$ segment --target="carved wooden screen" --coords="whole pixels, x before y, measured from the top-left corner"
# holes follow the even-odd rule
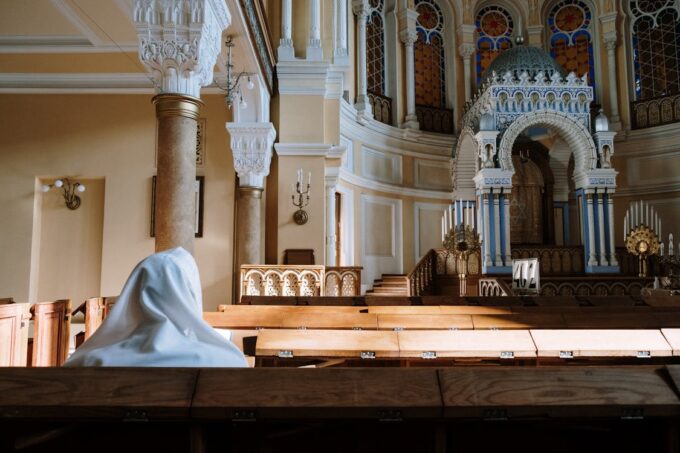
[[[583,2],[579,0],[563,0],[554,5],[550,11],[547,20],[550,36],[550,49],[551,55],[568,73],[573,72],[580,76],[588,73],[588,81],[590,86],[594,86],[594,67],[591,26],[592,16],[590,8]]]
[[[385,40],[384,17],[383,13],[384,5],[384,0],[370,0],[371,12],[368,17],[366,33],[367,91],[374,94],[385,95]]]
[[[489,6],[480,10],[476,17],[477,37],[476,65],[477,83],[479,84],[482,76],[493,60],[505,50],[512,46],[511,36],[513,31],[513,18],[507,10],[499,6]]]
[[[417,21],[418,38],[414,47],[415,71],[415,84],[416,104],[431,107],[446,108],[445,63],[445,44],[443,34],[443,16],[440,7],[432,0],[418,0],[416,4],[416,9],[419,14]]]
[[[631,0],[630,4],[631,18],[635,93],[638,100],[642,100],[676,93],[680,93],[680,13],[677,2],[673,0]]]

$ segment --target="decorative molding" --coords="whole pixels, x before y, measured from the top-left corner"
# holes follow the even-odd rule
[[[332,145],[320,143],[277,143],[273,145],[279,156],[303,156],[307,157],[320,156],[332,159],[342,158],[345,151],[344,146]]]
[[[415,202],[413,211],[414,213],[414,262],[418,262],[427,251],[428,250],[421,250],[420,245],[420,211],[435,211],[443,215],[446,211],[448,204],[440,204],[419,202]]]
[[[341,183],[336,186],[336,192],[341,194],[342,199],[341,206],[341,230],[340,243],[341,247],[340,264],[343,266],[350,266],[355,264],[355,249],[354,236],[355,226],[354,191],[352,188],[343,186]],[[345,261],[342,260],[343,254],[345,257]]]
[[[361,265],[364,266],[362,280],[372,286],[374,280],[384,273],[394,273],[399,274],[403,273],[403,233],[402,200],[366,194],[360,194],[360,209],[361,255]],[[391,207],[391,212],[390,227],[392,238],[391,248],[392,248],[391,254],[387,255],[368,255],[366,250],[369,250],[367,241],[374,237],[375,232],[369,232],[367,228],[367,211],[370,209],[368,204],[378,204]]]
[[[281,95],[304,95],[323,96],[327,99],[341,99],[344,83],[344,76],[342,71],[333,68],[329,63],[325,62],[302,60],[295,60],[291,61],[279,61],[277,65],[278,90]]]
[[[213,69],[221,49],[221,32],[231,24],[231,17],[224,0],[195,0],[191,2],[180,0],[167,0],[163,2],[152,0],[135,0],[133,16],[139,40],[139,58],[149,69],[159,91],[167,93],[179,93],[199,98],[201,87],[209,85],[213,82]]]
[[[341,135],[340,138],[340,146],[345,147],[346,151],[343,155],[341,165],[345,170],[354,173],[354,144],[352,140],[346,137]]]
[[[356,175],[347,171],[343,167],[340,170],[340,180],[359,188],[380,192],[393,195],[437,200],[447,200],[448,203],[451,199],[451,192],[418,189],[407,187],[393,185],[375,181]]]
[[[31,36],[15,35],[13,36],[0,36],[0,54],[27,53],[120,53],[121,51],[128,52],[137,52],[138,48],[138,44],[124,44],[120,45],[110,44],[94,45],[87,39],[79,36],[61,35],[51,35]]]
[[[251,187],[264,188],[264,179],[269,173],[272,154],[272,145],[276,135],[276,131],[272,123],[227,123],[226,127],[231,137],[231,148],[233,155],[235,172],[239,175],[239,187]]]
[[[98,35],[89,24],[90,20],[81,14],[82,11],[78,5],[72,0],[51,0],[51,3],[56,10],[60,12],[93,46],[104,45],[104,39]]]
[[[372,149],[362,146],[360,153],[361,163],[361,170],[362,176],[367,177],[380,182],[389,183],[398,185],[402,184],[403,177],[402,172],[402,161],[401,156]],[[371,159],[384,161],[385,165],[378,164],[378,168],[388,168],[387,163],[391,164],[391,171],[390,176],[382,176],[371,171],[370,164],[367,159]]]
[[[254,42],[254,46],[257,53],[257,58],[260,68],[265,76],[266,84],[270,95],[273,94],[274,81],[275,77],[275,58],[271,40],[262,8],[261,0],[240,0],[241,7],[245,13],[245,17],[252,41]]]
[[[452,191],[453,189],[451,182],[449,165],[442,165],[441,161],[424,160],[420,159],[414,159],[414,163],[413,167],[414,171],[414,187],[424,189],[429,189],[447,191]],[[426,180],[421,179],[420,174],[421,168],[437,169],[437,171],[443,171],[446,178],[446,184],[439,184]]]

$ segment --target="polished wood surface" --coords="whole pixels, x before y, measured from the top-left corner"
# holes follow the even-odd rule
[[[436,314],[381,314],[377,316],[378,328],[383,330],[392,329],[405,329],[409,330],[418,329],[422,330],[425,329],[429,330],[442,329],[446,330],[455,329],[473,329],[472,316],[468,315]]]
[[[12,303],[10,304],[0,304],[0,366],[26,366],[27,356],[28,334],[28,326],[30,317],[29,308],[29,304],[24,304]]]
[[[230,312],[206,312],[202,315],[206,321],[214,327],[241,329],[270,328],[295,329],[299,328],[320,329],[351,329],[356,328],[370,330],[376,330],[378,326],[377,316],[366,313],[295,313],[296,310],[282,310],[260,311],[236,313]]]
[[[385,331],[335,330],[261,330],[258,335],[256,352],[257,356],[278,356],[281,351],[291,351],[294,357],[338,357],[361,358],[361,353],[366,352],[374,353],[376,358],[394,358],[399,357],[399,342],[397,338],[397,332]]]
[[[35,303],[31,308],[34,326],[34,333],[32,349],[32,366],[37,367],[61,366],[65,361],[68,355],[71,309],[71,301],[67,299],[51,302]]]
[[[472,321],[475,329],[519,329],[542,328],[567,328],[561,313],[521,313],[523,314],[501,315],[472,315]]]
[[[559,357],[561,352],[571,352],[574,357],[637,357],[642,353],[643,357],[647,352],[652,357],[665,357],[672,356],[672,348],[659,330],[621,330],[596,330],[586,329],[580,330],[571,329],[567,330],[531,330],[531,335],[536,345],[538,357]]]
[[[503,353],[511,352],[514,358],[536,358],[536,350],[528,330],[487,331],[406,331],[398,332],[400,357],[422,357],[424,353],[435,352],[437,358],[451,357],[486,358],[499,359]]]
[[[661,329],[662,334],[671,347],[673,352],[673,356],[680,356],[680,329],[674,328],[669,328],[667,329]]]

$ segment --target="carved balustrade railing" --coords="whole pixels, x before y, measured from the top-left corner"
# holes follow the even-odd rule
[[[644,279],[642,278],[623,276],[601,277],[587,276],[589,277],[572,277],[556,278],[558,277],[547,278],[541,277],[541,281],[540,296],[596,296],[629,295],[636,296],[640,295],[643,288],[652,287],[653,279],[649,278]]]
[[[359,296],[361,293],[361,275],[362,267],[326,267],[324,281],[324,296],[339,297]]]
[[[569,247],[531,246],[513,247],[511,253],[512,259],[533,258],[538,258],[540,265],[540,275],[563,274],[578,274],[584,272],[584,250],[583,246]]]
[[[344,297],[359,296],[361,292],[361,275],[362,267],[326,267],[322,265],[241,265],[241,296],[282,296],[286,297],[297,296],[307,297],[320,296],[331,296]]]
[[[437,253],[434,249],[430,249],[419,261],[411,272],[406,276],[409,284],[409,296],[419,296],[424,294],[428,291],[437,272]]]
[[[678,122],[680,122],[680,93],[671,95],[631,102],[632,129],[640,129]]]
[[[478,283],[479,293],[480,296],[485,297],[510,296],[513,294],[511,289],[508,284],[503,281],[496,278],[489,278],[485,277],[480,279]]]
[[[416,105],[416,114],[419,124],[420,129],[424,131],[448,134],[454,134],[453,125],[454,123],[453,110],[449,109],[439,108],[421,105]]]
[[[436,249],[436,275],[457,275],[463,272],[463,263],[456,259],[454,255],[445,249]],[[481,275],[481,262],[479,252],[468,255],[467,266],[467,275],[473,277]]]
[[[388,125],[392,125],[392,99],[388,97],[375,93],[368,92],[367,95],[372,108],[373,114],[374,119]]]

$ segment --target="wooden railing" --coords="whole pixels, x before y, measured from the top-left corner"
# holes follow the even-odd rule
[[[453,254],[442,248],[443,249],[436,249],[436,275],[457,275],[463,272],[463,263],[457,260]],[[467,272],[468,276],[477,276],[481,274],[481,262],[479,253],[473,253],[468,256],[467,265]]]
[[[372,108],[373,114],[374,119],[388,125],[392,125],[392,102],[391,98],[375,93],[368,92],[367,94]]]
[[[419,124],[420,129],[424,131],[448,134],[453,134],[453,110],[449,109],[439,108],[421,105],[416,105],[416,114]]]
[[[362,267],[326,267],[324,281],[324,296],[341,297],[358,296],[361,292],[361,275]]]
[[[510,287],[503,281],[496,278],[480,278],[478,283],[479,287],[479,296],[486,297],[494,297],[501,296],[506,297],[512,295],[512,291]]]
[[[540,269],[541,275],[562,274],[579,274],[584,272],[584,250],[583,246],[572,247],[540,246],[529,246],[517,247],[513,246],[511,253],[512,259],[531,258],[538,258],[540,263]]]
[[[281,296],[286,297],[295,296],[306,297],[325,296],[348,297],[361,295],[361,273],[362,267],[326,267],[322,265],[266,265],[241,265],[241,296]]]
[[[409,296],[419,296],[425,294],[429,289],[437,270],[437,252],[433,249],[431,249],[423,256],[413,269],[407,276],[409,287]]]
[[[631,105],[632,129],[640,129],[678,122],[680,122],[680,93],[670,95],[632,102]]]

